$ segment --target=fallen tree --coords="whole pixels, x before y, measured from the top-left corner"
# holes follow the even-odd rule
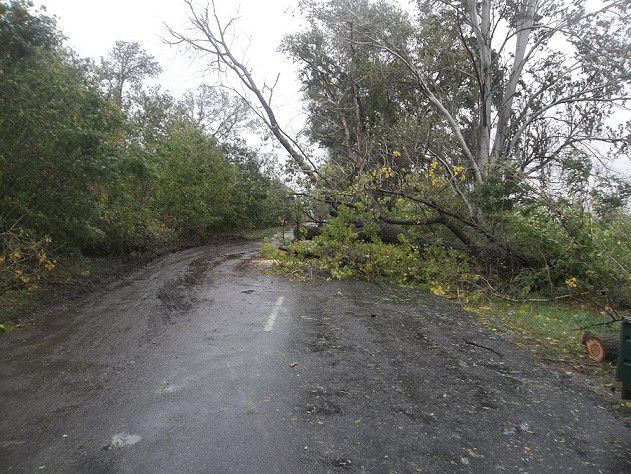
[[[608,247],[607,265],[602,263],[604,249],[612,233],[622,235],[629,218],[622,212],[622,224],[601,221],[609,227],[598,235],[592,232],[599,216],[593,209],[621,210],[629,193],[624,183],[594,173],[594,163],[603,159],[598,147],[608,146],[612,156],[624,152],[629,141],[623,132],[605,126],[612,110],[628,101],[629,61],[623,32],[630,17],[628,3],[613,0],[590,12],[574,1],[543,6],[533,0],[522,0],[508,10],[488,0],[438,1],[429,9],[420,1],[418,23],[386,0],[380,2],[331,0],[320,5],[305,3],[313,27],[287,38],[281,48],[301,66],[301,78],[309,107],[309,140],[327,150],[329,159],[318,167],[303,144],[282,129],[271,104],[275,85],[257,84],[251,71],[233,51],[234,19],[222,23],[212,3],[197,10],[191,0],[183,0],[189,10],[192,29],[184,33],[169,29],[173,44],[182,45],[208,58],[212,67],[232,73],[243,87],[240,93],[289,155],[295,169],[304,175],[303,207],[335,218],[341,206],[358,211],[350,223],[360,235],[376,222],[382,242],[397,244],[402,236],[412,237],[418,246],[438,243],[477,258],[488,275],[507,273],[527,281],[527,290],[553,289],[567,281],[599,287],[629,287],[630,248],[622,258]],[[566,41],[570,50],[560,52],[552,46]],[[606,183],[602,189],[594,188],[594,182]]]

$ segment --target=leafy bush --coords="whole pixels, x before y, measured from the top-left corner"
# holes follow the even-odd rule
[[[361,239],[353,224],[353,213],[344,208],[338,216],[329,221],[322,234],[310,241],[296,240],[283,251],[267,246],[263,249],[263,254],[274,260],[279,270],[296,274],[305,274],[309,268],[325,271],[332,277],[337,279],[360,278],[373,281],[382,280],[408,286],[424,287],[436,294],[467,298],[473,296],[479,277],[475,262],[467,256],[453,249],[447,249],[438,243],[425,247],[419,247],[402,237],[400,244],[385,244],[375,237],[370,240]]]
[[[508,286],[519,289],[523,296],[532,292],[548,294],[558,293],[562,288],[575,292],[589,291],[594,293],[607,292],[612,300],[618,304],[627,305],[631,304],[631,274],[627,269],[631,268],[631,244],[628,238],[631,227],[631,218],[620,211],[600,217],[569,206],[562,208],[563,216],[555,215],[548,209],[533,205],[519,212],[506,213],[503,218],[506,234],[514,246],[531,255],[539,257],[545,264],[538,268],[525,267]]]
[[[29,231],[18,225],[14,224],[0,234],[0,292],[3,293],[12,290],[24,289],[30,292],[36,291],[40,280],[48,273],[55,269],[56,261],[49,256],[52,239],[48,236],[38,239],[34,238]]]

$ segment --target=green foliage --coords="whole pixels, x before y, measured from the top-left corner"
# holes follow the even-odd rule
[[[39,281],[48,273],[55,269],[56,261],[51,259],[48,255],[52,240],[49,235],[37,240],[25,228],[14,225],[4,230],[0,236],[0,292],[4,293],[8,291],[22,289],[32,292],[37,291]]]
[[[355,142],[365,144],[369,135],[379,136],[399,120],[399,116],[414,106],[414,92],[408,87],[401,87],[401,68],[368,39],[376,32],[394,42],[413,42],[413,30],[408,15],[388,1],[350,0],[337,0],[317,1],[307,0],[300,5],[311,26],[305,31],[286,37],[281,49],[298,63],[309,66],[301,68],[300,77],[310,109],[309,132],[313,140],[336,154],[347,154],[349,143]],[[340,111],[346,114],[346,126],[341,128],[338,123]],[[350,113],[357,102],[361,104],[361,111],[356,114]]]
[[[263,253],[275,261],[281,271],[304,272],[311,267],[328,273],[332,277],[337,279],[360,278],[373,281],[380,280],[410,286],[427,288],[436,294],[468,298],[473,297],[479,277],[475,262],[465,255],[455,250],[447,249],[439,243],[425,247],[418,247],[407,239],[402,238],[400,244],[385,244],[377,238],[367,240],[365,234],[362,239],[352,223],[353,213],[346,209],[342,209],[339,215],[331,220],[325,228],[323,233],[310,241],[295,241],[288,248],[286,253],[268,248]]]
[[[155,200],[164,221],[171,227],[179,230],[183,233],[200,233],[211,228],[226,227],[234,222],[231,203],[231,189],[236,178],[234,170],[222,157],[211,139],[191,125],[169,129],[164,141],[157,149],[156,154],[158,181]]]
[[[631,265],[631,245],[627,237],[631,231],[631,218],[620,211],[601,219],[591,213],[583,212],[567,204],[553,213],[548,206],[532,203],[514,210],[494,214],[497,228],[501,230],[505,242],[544,263],[539,266],[520,266],[516,271],[503,261],[496,267],[486,267],[478,260],[461,251],[443,245],[443,239],[449,239],[449,234],[436,232],[430,235],[417,230],[399,234],[399,242],[386,244],[379,239],[379,228],[367,213],[341,206],[335,216],[328,221],[321,234],[310,241],[297,241],[288,247],[288,252],[271,255],[282,269],[297,269],[316,268],[327,272],[334,278],[362,278],[370,280],[382,279],[400,284],[426,287],[436,294],[472,299],[488,290],[487,280],[498,291],[520,298],[527,298],[534,294],[540,297],[590,293],[606,296],[605,304],[628,306],[631,302],[631,275],[627,270]],[[391,216],[404,217],[411,209],[407,206],[400,206],[399,214],[393,209]]]
[[[55,52],[44,52],[3,71],[0,90],[0,101],[2,109],[0,116],[0,155],[2,159],[2,209],[12,211],[23,218],[25,223],[39,233],[49,233],[60,241],[68,242],[77,247],[86,247],[92,238],[92,225],[100,210],[98,204],[93,198],[94,186],[108,177],[116,160],[116,149],[112,143],[122,124],[122,115],[101,97],[98,90],[87,82],[81,70],[72,66],[67,59]]]
[[[233,203],[235,208],[234,213],[238,219],[236,223],[245,228],[268,227],[278,225],[280,221],[289,221],[290,203],[289,189],[281,181],[261,172],[261,165],[256,152],[239,143],[230,143],[221,145],[220,150],[229,162],[235,167],[237,175],[231,191],[234,196]]]
[[[53,19],[37,12],[26,2],[0,2],[0,197],[0,244],[1,248],[0,287],[31,289],[49,262],[45,238],[54,240],[58,259],[68,253],[102,255],[151,249],[165,246],[181,237],[231,229],[247,229],[274,224],[282,214],[286,189],[280,182],[262,173],[256,152],[246,149],[247,160],[235,160],[227,146],[220,146],[215,139],[167,94],[157,89],[143,89],[142,78],[159,72],[159,65],[137,44],[117,43],[111,60],[96,68],[64,48]],[[128,67],[127,56],[135,60],[133,70],[125,70],[127,84],[112,82],[116,75],[115,67]]]
[[[524,268],[516,277],[514,282],[524,295],[532,292],[555,293],[559,287],[573,292],[590,291],[596,292],[607,291],[612,300],[620,304],[627,305],[631,303],[631,275],[627,270],[631,265],[631,244],[628,238],[631,227],[631,218],[620,211],[601,218],[571,206],[559,207],[557,212],[562,213],[562,217],[543,206],[533,204],[520,210],[502,216],[505,234],[512,244],[527,253],[541,258],[546,263],[538,268]],[[574,281],[572,285],[567,284],[568,279]]]
[[[61,36],[56,29],[54,19],[44,15],[35,15],[29,12],[30,2],[22,0],[15,0],[10,3],[6,2],[0,2],[0,61],[3,70],[5,64],[12,64],[19,60],[27,59],[41,49],[49,50],[61,45]]]

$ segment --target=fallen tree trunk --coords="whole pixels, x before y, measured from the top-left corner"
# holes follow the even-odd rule
[[[396,245],[401,243],[399,236],[408,234],[403,225],[393,224],[386,222],[379,222],[380,232],[380,238],[383,243]],[[446,241],[442,240],[440,243],[445,247],[465,253],[470,254],[469,249],[462,243],[455,241]],[[438,240],[430,236],[420,235],[422,236],[415,236],[413,242],[418,245],[425,247],[436,243]]]
[[[405,228],[414,225],[426,225],[443,224],[457,236],[459,240],[441,240],[440,245],[452,250],[458,251],[484,262],[512,262],[519,261],[524,264],[524,257],[515,255],[499,247],[492,245],[476,245],[460,230],[452,222],[445,223],[445,217],[423,220],[400,220],[382,220],[378,221],[379,231],[379,236],[382,242],[386,244],[396,245],[401,243],[400,235],[409,235]],[[310,240],[322,234],[323,227],[316,223],[301,223],[294,227],[294,240]],[[437,239],[430,236],[418,235],[413,238],[413,243],[421,247],[425,247],[436,243]],[[361,230],[367,224],[359,218],[353,222],[359,235],[360,239],[367,241],[371,238]],[[393,223],[391,222],[401,222],[404,224]]]
[[[408,227],[430,226],[438,224],[442,225],[450,231],[459,241],[441,241],[442,246],[462,252],[488,265],[509,264],[508,268],[517,268],[527,266],[536,268],[546,264],[538,256],[528,255],[498,239],[475,222],[463,218],[431,201],[423,200],[400,193],[379,189],[380,192],[404,197],[431,206],[438,215],[423,219],[395,219],[383,216],[375,216],[380,229],[380,237],[382,242],[389,244],[400,244],[399,236],[408,232],[404,229]],[[337,206],[342,204],[355,210],[356,206],[352,203],[346,202],[339,202],[333,199],[314,198],[331,206],[330,213],[334,218],[337,214]],[[366,224],[366,220],[356,218],[353,222],[361,238],[368,240],[369,236],[362,233],[362,229]],[[487,240],[487,244],[479,244],[464,231],[465,227],[473,230],[481,237]],[[415,238],[416,243],[422,246],[430,245],[434,240],[420,236]],[[303,193],[295,193],[298,195],[309,196]]]
[[[310,240],[322,234],[322,227],[315,223],[298,223],[294,228],[293,234],[295,240]]]
[[[300,255],[306,258],[313,259],[317,259],[321,258],[321,256],[317,254],[310,252],[302,252],[298,255]],[[290,248],[291,247],[283,246],[279,246],[278,249],[286,253],[292,253],[296,254],[297,253]]]

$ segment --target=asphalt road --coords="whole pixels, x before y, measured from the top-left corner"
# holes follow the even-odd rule
[[[315,472],[343,470],[378,472],[526,471],[631,472],[631,430],[613,414],[610,402],[575,381],[562,370],[542,366],[526,352],[482,326],[451,303],[429,296],[396,291],[363,282],[327,282],[320,280],[298,283],[262,273],[256,258],[257,243],[232,243],[202,247],[164,256],[110,284],[76,304],[64,306],[35,325],[0,338],[0,472],[67,471],[98,472]]]

